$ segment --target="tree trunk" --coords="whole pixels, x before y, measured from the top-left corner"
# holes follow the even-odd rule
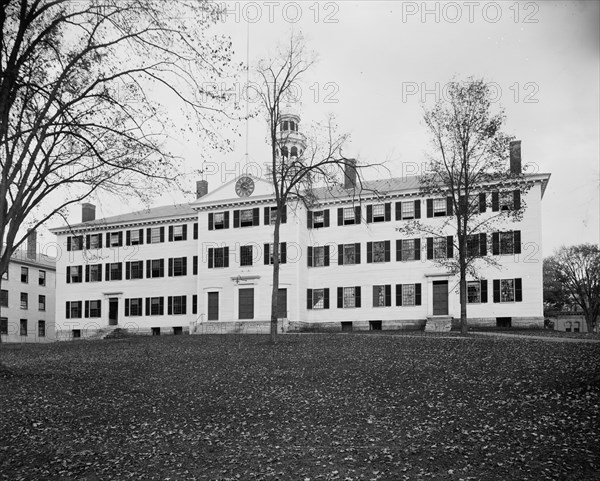
[[[273,252],[273,273],[272,284],[271,307],[270,339],[272,344],[276,342],[277,335],[278,321],[277,317],[278,311],[278,301],[279,279],[279,246],[281,214],[281,207],[277,204],[277,214],[274,229]]]
[[[468,332],[467,309],[467,293],[466,270],[464,265],[461,261],[460,284],[460,305],[461,327],[461,334],[466,335]]]

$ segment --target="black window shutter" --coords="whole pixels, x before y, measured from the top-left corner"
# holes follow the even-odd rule
[[[307,249],[307,265],[308,267],[312,267],[313,265],[313,248],[310,246],[308,246]]]
[[[183,295],[185,296],[182,296],[182,314],[186,314],[187,312],[187,296]]]
[[[338,247],[338,265],[343,265],[343,250],[344,246],[343,244],[339,244]]]
[[[338,226],[344,225],[343,224],[343,208],[338,208]]]
[[[172,315],[173,313],[173,300],[172,296],[168,296],[168,315]]]
[[[417,238],[418,239],[414,239],[415,261],[416,260],[420,260],[421,258],[421,240]]]
[[[453,214],[453,198],[452,196],[448,196],[447,198],[446,215],[448,216],[452,216]]]
[[[214,215],[213,213],[209,213],[208,216],[208,230],[213,230],[214,226]]]
[[[282,264],[286,264],[287,262],[286,242],[282,242],[284,243],[280,243],[280,250],[279,255],[281,265]]]
[[[192,313],[195,314],[197,313],[197,295],[193,295],[192,298]]]
[[[485,279],[480,281],[480,293],[481,303],[487,303],[488,301],[488,292],[487,279],[486,281]]]
[[[486,233],[480,233],[479,236],[479,246],[480,256],[486,256],[487,254],[487,237]]]
[[[384,254],[385,258],[385,262],[390,262],[391,258],[391,252],[390,254],[391,248],[391,241],[387,240],[384,242],[385,253]]]
[[[264,207],[264,225],[269,225],[270,223],[270,207]]]
[[[325,209],[324,212],[324,227],[329,227],[330,225],[330,214],[329,209]]]
[[[90,302],[89,300],[86,300],[84,304],[84,316],[85,318],[89,318]]]
[[[402,306],[402,285],[400,284],[396,284],[396,306]]]
[[[229,267],[229,247],[224,247],[224,267]]]
[[[372,242],[367,242],[367,263],[372,263]]]
[[[396,241],[396,261],[402,261],[402,240],[398,239]]]
[[[451,259],[452,258],[454,257],[453,248],[453,236],[447,236],[447,253],[446,251],[447,258]]]
[[[513,231],[513,237],[514,253],[516,254],[520,254],[521,252],[521,233],[518,229],[517,231]]]
[[[325,288],[324,291],[324,309],[329,309],[330,300],[329,295],[329,288]]]
[[[324,266],[329,266],[330,264],[330,247],[331,246],[327,245],[325,246],[324,247]]]
[[[105,266],[105,277],[106,281],[107,281],[111,280],[111,276],[110,263],[107,263]]]
[[[312,309],[312,289],[307,289],[307,309]]]
[[[361,262],[360,243],[355,243],[355,264],[360,264]]]
[[[129,246],[131,245],[131,231],[127,230],[129,231],[126,231],[126,245]]]
[[[385,221],[390,221],[391,219],[391,203],[385,203]]]
[[[361,307],[361,288],[360,286],[356,286],[355,289],[355,307]]]
[[[151,228],[147,228],[146,230],[147,234],[147,244],[150,244],[151,242]]]
[[[285,205],[284,204],[281,216],[281,223],[287,223],[287,206]]]
[[[131,262],[126,262],[125,265],[125,276],[126,280],[129,280],[130,278]],[[86,277],[87,275],[87,268],[86,270]]]
[[[515,289],[515,301],[518,302],[522,302],[522,279],[517,277],[514,281]]]
[[[69,319],[70,317],[70,303],[68,300],[66,303],[66,310],[65,315],[66,313],[66,318]]]
[[[159,300],[159,311],[162,316],[164,313],[164,297],[160,297]]]
[[[401,202],[395,202],[395,220],[401,220]]]
[[[337,307],[339,308],[343,308],[343,289],[342,287],[338,287],[337,290]]]
[[[433,217],[433,199],[427,199],[426,203],[427,205],[427,217],[429,218]]]
[[[198,256],[193,256],[193,275],[197,275],[198,273]]]
[[[85,281],[88,282],[89,282],[89,277],[90,279],[89,273],[90,267],[91,266],[87,265],[85,267]]]
[[[270,263],[270,244],[268,243],[264,243],[264,253],[263,258],[264,256],[264,265],[269,265]]]
[[[98,238],[98,248],[102,248],[103,246],[103,236],[101,234],[97,234]],[[141,237],[141,234],[140,235]]]
[[[131,299],[127,298],[125,300],[125,315],[127,318],[130,314],[130,300]]]
[[[168,239],[169,241],[173,241],[173,226],[171,225],[168,230]]]
[[[390,305],[391,307],[391,285],[385,285],[385,306],[389,307]]]
[[[198,224],[197,222],[193,224],[193,239],[196,240],[198,239]]]
[[[427,245],[426,246],[427,254],[427,258],[428,260],[432,260],[433,258],[433,238],[431,237],[426,238],[426,240]]]
[[[415,219],[420,219],[421,217],[421,201],[419,200],[415,200],[414,203]]]
[[[160,227],[160,242],[164,242],[165,236],[165,229],[164,227]]]
[[[259,220],[260,215],[260,211],[258,207],[257,208],[253,208],[253,226],[257,226],[260,225],[260,218]]]
[[[355,209],[355,224],[360,224],[361,222],[361,208],[360,206],[356,206]]]
[[[239,210],[234,210],[233,213],[233,227],[235,228],[239,228],[240,226],[240,219]]]
[[[479,193],[479,212],[482,213],[486,212],[486,194],[484,193]]]
[[[519,210],[521,207],[521,194],[519,189],[513,191],[513,202],[514,208],[515,210]]]
[[[173,258],[169,258],[168,261],[168,275],[169,277],[173,276]]]
[[[493,281],[493,302],[496,303],[500,302],[500,280],[496,279],[494,280]]]
[[[227,229],[229,228],[229,220],[230,216],[229,215],[229,211],[225,211],[224,214],[224,228]]]
[[[377,286],[374,285],[373,288],[373,307],[378,307],[378,290]]]
[[[214,263],[213,258],[214,260],[214,249],[212,248],[208,248],[208,268],[213,268]]]
[[[102,267],[101,269],[102,264],[97,264],[98,266],[98,280],[101,281],[102,281]]]
[[[147,297],[145,300],[145,315],[148,316],[149,316],[151,311],[150,308],[150,298]]]
[[[111,246],[110,241],[110,234],[108,231],[106,234],[106,246],[109,247]]]
[[[182,230],[182,238],[185,242],[187,239],[187,224],[184,224]]]
[[[146,278],[150,278],[151,276],[151,260],[146,260]]]
[[[66,275],[66,283],[70,283],[70,273],[71,267],[69,266],[67,266]]]
[[[72,240],[71,236],[68,236],[67,239],[67,251],[71,251],[72,249]]]
[[[90,249],[90,236],[88,233],[86,236],[86,249]]]
[[[421,305],[421,283],[417,283],[419,284],[415,284],[415,305]]]
[[[372,205],[368,205],[367,208],[367,223],[372,223],[373,221],[373,217],[372,212],[373,208]]]
[[[307,211],[307,228],[312,228],[312,213],[311,211]]]
[[[499,192],[495,191],[496,192],[492,192],[492,211],[496,212],[499,211]]]
[[[499,255],[500,253],[500,242],[499,238],[501,233],[495,232],[493,233],[492,234],[492,254],[495,255]]]

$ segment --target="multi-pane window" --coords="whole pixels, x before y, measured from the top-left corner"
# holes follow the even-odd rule
[[[319,247],[313,247],[313,267],[321,267],[325,266],[325,249],[324,245]]]
[[[27,336],[28,334],[28,323],[27,319],[20,319],[20,335],[23,336]]]
[[[391,306],[391,285],[374,285],[373,288],[373,307],[382,307]]]
[[[44,295],[39,295],[38,298],[38,310],[43,311],[47,310],[46,309],[46,296]]]
[[[0,291],[0,306],[3,307],[8,307],[8,290],[3,289],[1,290]]]
[[[126,279],[143,279],[143,261],[132,261],[130,262],[126,262]]]
[[[40,286],[45,286],[46,284],[46,271],[42,270],[40,270],[39,273],[39,279],[38,281]]]
[[[175,258],[169,259],[170,266],[169,267],[170,272],[169,275],[176,276],[182,276],[187,275],[187,257],[179,257]]]
[[[324,309],[325,307],[325,289],[312,289],[311,308],[314,309]]]
[[[217,248],[208,248],[208,268],[218,268],[229,267],[229,247],[221,247]]]
[[[173,234],[173,239],[174,241],[178,241],[185,240],[184,231],[184,225],[175,225],[177,226],[172,226]]]
[[[378,241],[372,243],[372,261],[375,263],[382,262],[386,262],[386,241]]]
[[[442,259],[447,257],[447,237],[434,237],[433,240],[433,251],[434,259]]]
[[[403,239],[397,241],[397,261],[411,261],[420,259],[420,239]]]
[[[343,307],[346,308],[350,308],[359,307],[357,306],[356,305],[356,287],[344,287],[343,290]]]
[[[514,239],[513,232],[500,232],[500,254],[514,254]]]
[[[164,311],[164,297],[153,297],[151,298],[146,298],[147,306],[147,310],[146,315],[163,315]]]
[[[29,269],[26,267],[21,267],[21,282],[24,283],[28,283],[28,281]]]
[[[66,317],[69,318],[81,318],[82,316],[82,301],[67,301],[66,304]]]
[[[220,212],[218,213],[214,213],[214,229],[224,229],[225,225],[225,214],[224,212]]]
[[[138,245],[142,243],[143,241],[142,237],[142,233],[139,229],[135,229],[130,231],[129,236],[130,245]]]
[[[97,249],[102,247],[101,240],[103,235],[99,234],[92,234],[87,237],[88,241],[87,249]]]
[[[152,260],[147,260],[147,277],[153,278],[164,277],[164,259],[156,259]]]
[[[67,266],[67,280],[66,278],[67,283],[81,283],[83,280],[82,273],[83,267],[81,266]]]
[[[83,248],[83,236],[69,236],[67,239],[67,250],[70,251],[75,251],[82,250]]]
[[[252,226],[253,224],[253,209],[244,209],[240,210],[240,226],[243,227],[248,226]]]
[[[213,230],[229,229],[229,211],[224,211],[226,212],[222,212],[210,213],[208,215],[208,230]],[[197,238],[196,232],[194,237]],[[195,233],[197,230],[195,226]]]
[[[7,335],[8,333],[8,318],[6,317],[0,317],[0,334],[3,335]]]
[[[28,294],[26,293],[21,293],[20,296],[20,308],[23,309],[28,309]]]
[[[93,264],[86,266],[86,282],[97,282],[102,281],[102,264]]]
[[[253,248],[252,244],[247,246],[241,246],[240,249],[240,265],[243,266],[252,266],[253,264]]]
[[[470,257],[476,257],[481,256],[486,254],[486,234],[473,234],[467,236],[467,255]]]
[[[39,320],[38,323],[38,337],[45,337],[46,335],[46,328],[45,321],[43,320]]]
[[[480,281],[469,281],[467,284],[467,303],[481,303],[481,285]]]
[[[122,280],[122,263],[118,262],[120,263],[112,263],[106,264],[106,280]]]
[[[404,219],[414,219],[415,217],[415,205],[414,201],[405,201],[401,203],[401,218]]]
[[[515,296],[514,279],[501,279],[500,282],[500,302],[514,302]]]
[[[234,220],[233,225],[234,228],[251,226],[256,226],[260,225],[260,208],[248,208],[250,209],[234,210],[233,213]]]
[[[153,227],[147,229],[147,243],[150,244],[159,243],[164,242],[164,227]]]
[[[175,315],[186,314],[186,296],[169,296],[168,301],[168,315]]]
[[[264,207],[264,225],[273,225],[276,223],[277,213],[277,207]],[[281,213],[280,220],[282,224],[287,222],[287,209],[284,205]]]
[[[111,247],[118,247],[122,246],[122,232],[112,232],[108,234],[107,233],[108,239],[108,246]]]
[[[446,199],[433,199],[433,213],[434,217],[441,216],[445,216],[446,214],[446,208],[447,206]]]
[[[492,250],[494,255],[517,254],[521,253],[521,231],[509,231],[507,232],[496,232],[492,234]]]
[[[97,318],[101,317],[101,300],[90,300],[85,302],[85,317],[93,318]]]
[[[142,316],[142,298],[125,298],[125,316]]]
[[[517,188],[517,190],[498,192],[492,192],[492,211],[499,212],[497,211],[515,210],[519,210],[521,207],[521,192]]]
[[[352,207],[348,207],[343,209],[343,224],[345,225],[354,224],[355,222],[355,209]]]
[[[376,204],[367,206],[367,223],[376,222],[382,222],[391,220],[390,216],[391,210],[391,204]]]
[[[324,222],[325,218],[324,211],[317,211],[313,212],[313,228],[319,228],[324,226]]]
[[[274,246],[273,242],[268,244],[264,244],[264,264],[266,265],[274,263]],[[279,244],[279,264],[286,264],[287,260],[286,243],[284,242]]]
[[[400,284],[396,285],[396,306],[417,306],[421,305],[421,284],[420,283],[416,284]]]
[[[351,244],[344,244],[338,245],[338,265],[352,265],[361,263],[360,254],[360,243],[353,243]]]

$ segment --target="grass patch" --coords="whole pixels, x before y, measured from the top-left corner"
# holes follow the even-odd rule
[[[425,338],[417,336],[288,335],[273,347],[264,336],[172,336],[36,345],[2,346],[1,358],[12,374],[0,377],[0,479],[104,480],[109,479],[244,480],[262,479],[327,480],[408,480],[416,479],[481,480],[594,479],[600,464],[600,350],[596,344],[552,343],[530,340],[511,342],[490,338]]]

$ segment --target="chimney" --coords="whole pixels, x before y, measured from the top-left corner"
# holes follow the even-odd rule
[[[37,256],[37,232],[32,229],[28,229],[27,244],[27,258],[35,260]]]
[[[86,222],[95,220],[95,214],[96,206],[93,204],[87,203],[83,203],[82,206],[82,222]]]
[[[195,184],[197,184],[196,191],[197,199],[198,199],[204,196],[208,193],[208,182],[205,180],[200,180]]]
[[[511,141],[509,145],[510,157],[510,174],[521,174],[522,170],[521,153],[521,140],[517,141]]]
[[[348,159],[345,161],[344,180],[344,189],[354,189],[356,186],[356,177],[357,173],[356,168],[356,159]]]

